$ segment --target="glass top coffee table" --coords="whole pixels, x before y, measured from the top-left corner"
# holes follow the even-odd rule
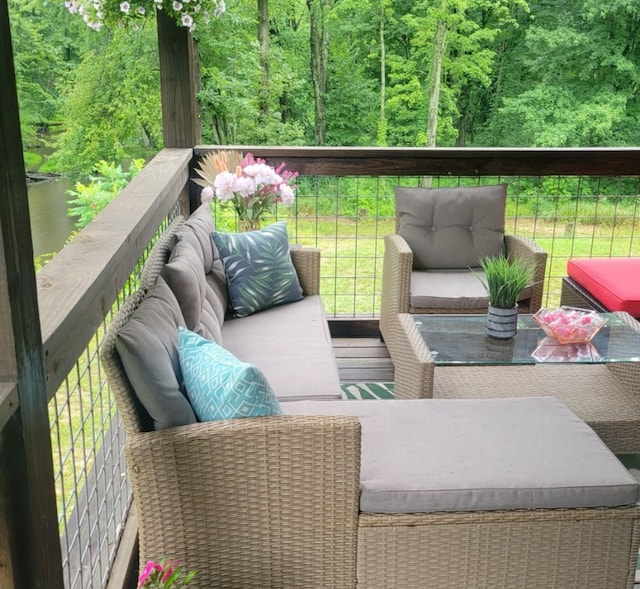
[[[604,314],[609,321],[588,344],[560,344],[545,335],[529,315],[520,315],[517,335],[511,340],[493,340],[484,333],[484,315],[423,315],[399,314],[396,335],[396,353],[392,358],[395,370],[395,397],[400,398],[494,398],[554,395],[594,429],[616,454],[640,453],[640,323],[626,313]]]
[[[507,340],[497,340],[486,336],[484,327],[485,315],[411,315],[418,331],[429,350],[435,364],[531,364],[547,362],[563,362],[596,363],[640,361],[640,333],[629,324],[625,318],[615,313],[601,313],[608,321],[589,343],[569,344],[560,344],[553,338],[545,335],[530,315],[519,315],[518,320],[518,332],[514,338]]]

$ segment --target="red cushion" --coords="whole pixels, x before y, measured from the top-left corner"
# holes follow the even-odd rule
[[[593,258],[569,260],[567,264],[567,271],[569,276],[611,311],[625,311],[635,317],[640,317],[640,258]]]

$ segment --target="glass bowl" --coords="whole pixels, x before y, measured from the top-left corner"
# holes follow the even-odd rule
[[[607,321],[604,317],[593,311],[563,306],[558,308],[552,309],[541,308],[538,312],[533,315],[533,319],[547,335],[552,337],[561,344],[574,344],[587,343],[591,340]]]

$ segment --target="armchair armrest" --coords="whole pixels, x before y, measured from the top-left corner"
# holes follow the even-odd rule
[[[290,251],[292,262],[296,270],[303,292],[305,296],[316,295],[320,295],[320,250],[316,248],[302,247],[292,247]]]
[[[310,587],[330,574],[335,587],[354,587],[357,525],[359,506],[360,424],[357,418],[337,416],[281,416],[217,421],[130,435],[126,449],[139,523],[140,563],[161,558],[178,558],[186,570],[196,570],[195,587]]]
[[[412,251],[404,238],[397,234],[391,234],[384,237],[384,252],[381,291],[380,327],[381,333],[388,346],[393,346],[393,335],[398,313],[409,313],[410,286],[413,261],[413,255]]]
[[[532,294],[527,312],[534,313],[541,308],[546,269],[547,253],[535,242],[531,238],[509,235],[504,236],[507,255],[510,259],[517,258],[521,259],[529,266],[533,269],[534,274],[532,286]]]

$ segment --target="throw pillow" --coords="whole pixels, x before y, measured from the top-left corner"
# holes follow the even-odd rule
[[[187,398],[179,363],[178,348],[178,326],[184,326],[184,320],[178,303],[173,293],[161,277],[158,277],[155,287],[146,295],[125,325],[118,333],[116,341],[116,348],[128,378],[138,399],[152,419],[156,430],[170,427],[195,423],[196,418]]]
[[[302,299],[302,289],[290,256],[287,231],[285,221],[280,221],[260,230],[241,233],[223,233],[213,232],[212,237],[223,261],[228,286],[231,307],[236,317],[244,317],[261,310],[285,303],[294,302]]]
[[[413,252],[413,269],[460,269],[478,266],[479,259],[484,256],[494,256],[504,252],[504,234],[506,195],[506,184],[488,186],[443,188],[421,188],[395,187],[398,232],[407,242]]]
[[[232,354],[220,346],[184,328],[180,328],[178,338],[178,351],[188,396],[199,420],[203,421],[275,415],[281,415],[282,411],[274,393],[263,374],[255,365],[242,362]]]

